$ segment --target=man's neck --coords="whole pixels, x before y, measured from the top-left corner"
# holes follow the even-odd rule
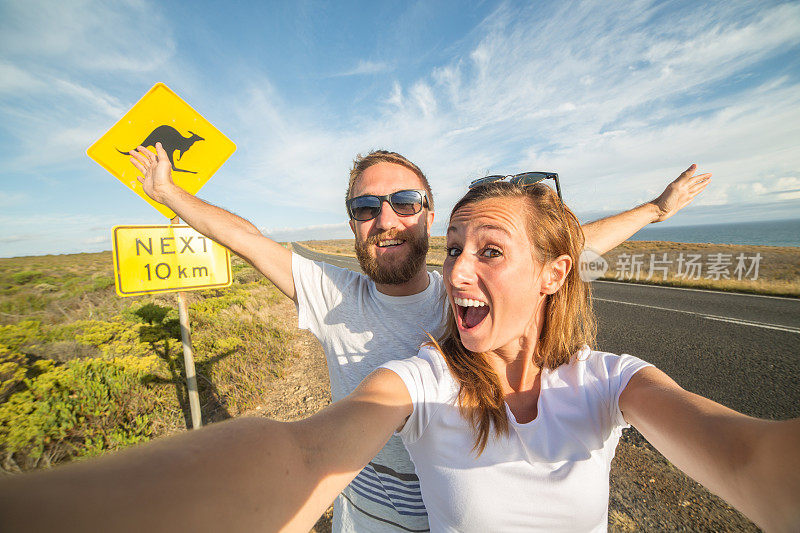
[[[376,283],[376,287],[378,291],[389,296],[409,296],[423,292],[428,286],[430,282],[427,270],[424,266],[410,281],[400,284],[380,284]]]

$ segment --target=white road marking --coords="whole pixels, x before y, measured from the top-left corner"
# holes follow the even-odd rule
[[[668,311],[683,313],[701,317],[707,319],[744,325],[793,333],[800,334],[800,328],[796,328],[779,325],[726,317],[697,312],[683,310],[649,305],[637,303],[608,299],[593,297],[592,300],[608,302],[654,309]]]
[[[796,333],[800,334],[800,329],[785,326],[781,326],[770,324],[765,324],[749,321],[740,320],[734,319],[729,319],[712,316],[705,316],[706,319],[713,320],[728,322],[736,324],[747,325],[769,329],[788,332],[792,333]]]

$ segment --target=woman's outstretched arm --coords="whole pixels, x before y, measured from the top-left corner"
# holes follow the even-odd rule
[[[217,424],[93,460],[88,460],[47,471],[17,476],[0,481],[0,520],[3,531],[132,531],[248,531],[309,530],[331,501],[378,451],[411,412],[411,399],[401,379],[391,371],[379,370],[370,375],[353,394],[305,420],[287,423],[258,418],[243,418]]]
[[[800,527],[800,420],[771,421],[749,417],[683,389],[657,368],[645,368],[634,375],[620,397],[619,404],[625,418],[632,425],[672,463],[713,492],[719,495],[767,531],[797,531]]]

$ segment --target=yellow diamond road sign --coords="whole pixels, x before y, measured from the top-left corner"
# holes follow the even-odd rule
[[[132,296],[154,293],[226,287],[232,284],[230,258],[228,250],[186,225],[129,225],[112,227],[113,257],[116,293],[120,296]]]
[[[141,144],[155,152],[155,142],[161,142],[170,159],[173,168],[172,177],[176,184],[195,195],[236,149],[236,145],[166,86],[162,83],[157,83],[105,134],[86,150],[88,155],[169,219],[175,217],[175,213],[165,206],[151,200],[145,193],[137,178],[141,173],[131,164],[129,152]]]

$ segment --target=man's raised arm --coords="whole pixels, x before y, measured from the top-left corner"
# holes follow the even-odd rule
[[[274,241],[266,237],[250,222],[221,208],[209,204],[188,193],[173,182],[171,175],[171,164],[164,149],[160,143],[156,143],[156,154],[141,146],[132,155],[131,161],[144,176],[138,178],[142,184],[146,194],[155,201],[163,204],[171,209],[184,221],[197,231],[228,248],[251,264],[271,281],[292,300],[296,300],[296,295],[292,272],[290,251]]]
[[[649,223],[660,222],[669,218],[691,202],[695,197],[703,191],[710,182],[711,173],[694,176],[697,166],[693,164],[675,180],[669,184],[659,197],[651,201],[619,214],[608,217],[581,226],[585,236],[585,249],[591,249],[599,254],[603,254],[620,244]]]

